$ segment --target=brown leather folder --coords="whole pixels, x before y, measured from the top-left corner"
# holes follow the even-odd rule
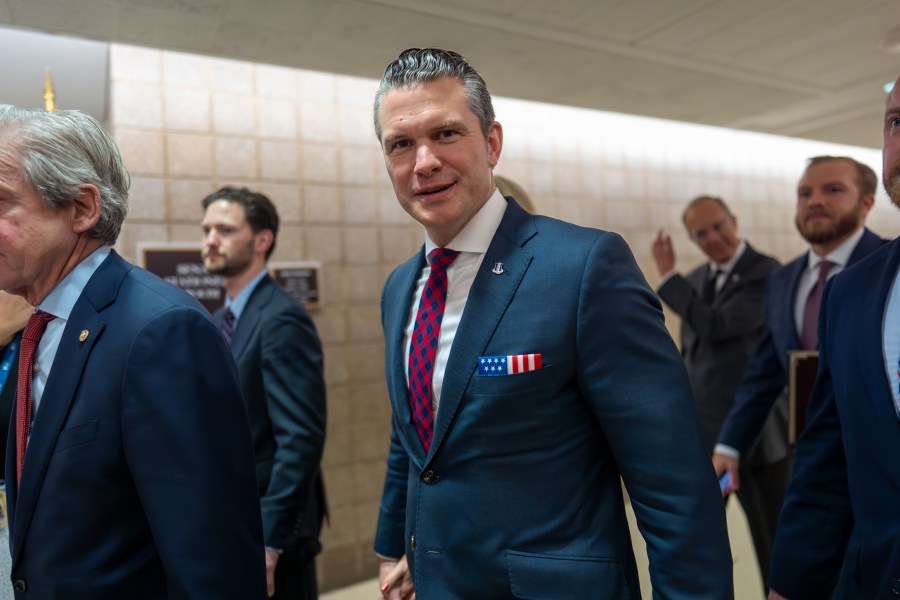
[[[789,361],[789,419],[788,440],[791,445],[795,445],[806,424],[808,406],[818,369],[818,351],[796,350],[790,352]]]

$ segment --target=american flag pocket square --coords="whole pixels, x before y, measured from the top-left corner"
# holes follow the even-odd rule
[[[541,354],[527,354],[500,356],[483,356],[478,358],[478,374],[481,376],[497,376],[518,374],[537,370],[542,368],[542,361]]]

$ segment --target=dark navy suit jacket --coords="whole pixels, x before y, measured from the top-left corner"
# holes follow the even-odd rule
[[[883,356],[883,324],[887,299],[900,265],[900,240],[896,240],[832,279],[827,287],[820,312],[820,368],[810,402],[808,424],[798,442],[793,477],[778,526],[769,583],[772,588],[793,600],[828,598],[879,600],[900,597],[900,452],[900,425]],[[834,596],[829,595],[839,578]]]
[[[318,537],[326,507],[320,465],[325,437],[326,407],[322,348],[309,313],[290,298],[268,274],[259,282],[251,294],[233,333],[232,349],[252,430],[257,477],[262,507],[264,540],[267,547],[283,550],[301,549],[312,555],[319,551]],[[220,323],[223,308],[214,316]]]
[[[386,283],[382,302],[387,380],[393,411],[393,431],[375,548],[382,556],[408,556],[418,599],[473,598],[636,599],[640,592],[620,483],[623,479],[648,546],[652,583],[660,598],[731,598],[732,567],[721,498],[699,430],[683,362],[664,325],[659,300],[646,283],[625,242],[617,235],[528,214],[511,199],[474,281],[449,356],[430,450],[426,455],[412,423],[402,339],[425,254],[421,252],[393,272]],[[477,375],[478,356],[541,353],[544,368],[522,374],[490,377]],[[491,273],[496,262],[504,265],[502,274]]]
[[[188,294],[123,260],[113,251],[92,276],[73,309],[61,339],[33,425],[19,488],[15,486],[15,434],[9,436],[6,465],[13,580],[26,590],[15,592],[18,600],[161,600],[209,598],[241,600],[265,598],[265,571],[259,506],[249,428],[228,346],[206,311]]]
[[[722,427],[718,442],[736,449],[744,456],[748,456],[759,438],[773,409],[787,412],[785,389],[788,383],[788,364],[790,351],[802,348],[797,331],[794,313],[794,301],[799,280],[808,263],[807,252],[786,265],[772,272],[766,289],[765,312],[765,326],[756,349],[751,357],[736,396],[734,405]],[[866,229],[848,261],[848,267],[884,245],[886,241]]]

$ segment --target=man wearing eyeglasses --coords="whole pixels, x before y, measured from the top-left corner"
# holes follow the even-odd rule
[[[758,252],[738,236],[737,219],[722,199],[710,196],[700,196],[689,203],[681,216],[688,235],[709,260],[684,277],[675,270],[676,259],[670,236],[660,231],[652,247],[652,254],[661,278],[657,293],[681,318],[681,350],[689,374],[702,435],[708,451],[712,453],[722,425],[733,404],[738,385],[764,325],[763,306],[766,282],[770,273],[780,265],[776,260]],[[736,493],[748,519],[763,577],[768,566],[774,527],[790,473],[787,442],[784,423],[781,427],[766,427],[767,443],[761,443],[750,454],[741,471],[742,488]]]

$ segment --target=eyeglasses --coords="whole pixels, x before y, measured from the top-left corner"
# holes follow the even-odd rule
[[[715,232],[717,234],[721,234],[722,231],[732,223],[731,217],[726,217],[710,226],[710,227],[697,230],[690,232],[690,236],[692,240],[699,244],[701,244],[707,241],[711,232]]]

